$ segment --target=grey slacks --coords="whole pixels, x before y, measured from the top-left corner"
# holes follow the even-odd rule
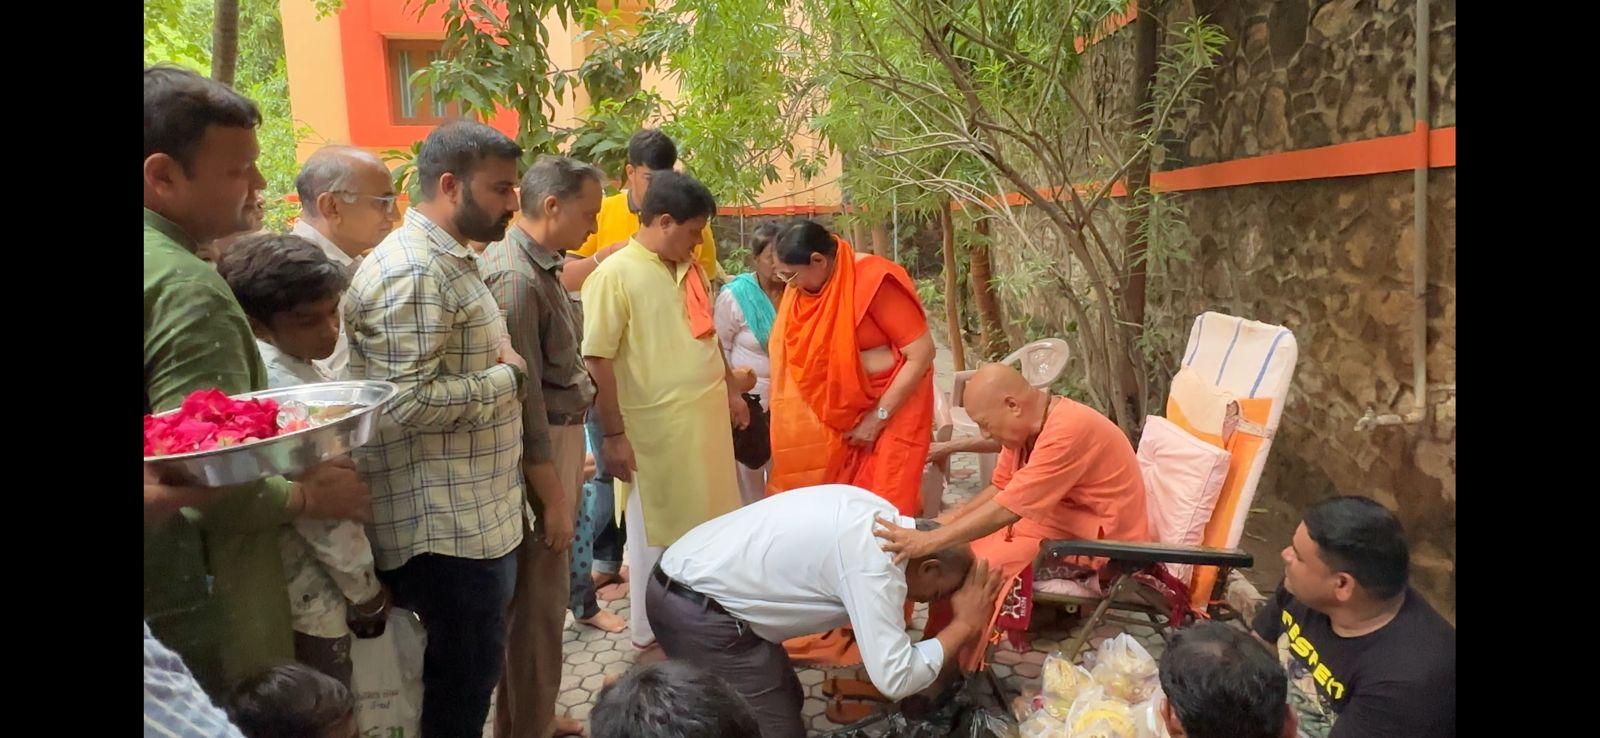
[[[803,690],[782,643],[772,643],[751,632],[747,625],[710,604],[701,604],[669,590],[652,573],[636,571],[634,577],[647,577],[647,614],[657,640],[669,658],[687,661],[703,667],[727,680],[752,708],[760,726],[762,738],[804,738],[806,731],[801,716]]]

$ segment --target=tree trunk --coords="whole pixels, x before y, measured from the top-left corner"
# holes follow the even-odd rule
[[[1148,217],[1150,196],[1148,190],[1152,165],[1148,147],[1127,171],[1128,196],[1124,229],[1125,258],[1122,285],[1123,319],[1131,325],[1132,339],[1127,348],[1130,352],[1138,351],[1137,339],[1143,334],[1146,305],[1147,244],[1144,227]],[[1158,13],[1156,7],[1149,7],[1133,22],[1134,44],[1134,66],[1132,78],[1132,118],[1144,127],[1150,124],[1145,114],[1151,99],[1157,71],[1158,37]],[[1143,384],[1136,375],[1143,362],[1130,355],[1122,362],[1123,387],[1126,394],[1122,398],[1136,418],[1141,414],[1145,399],[1139,389]],[[1148,135],[1160,135],[1147,129]]]
[[[940,208],[941,239],[945,290],[944,302],[949,341],[953,359],[954,371],[964,371],[966,367],[958,307],[961,293],[957,287],[956,261],[954,251],[954,224],[948,206]]]
[[[238,51],[237,47],[239,11],[238,0],[215,0],[214,5],[215,12],[212,45],[211,76],[214,80],[230,86],[234,83]]]
[[[998,299],[992,284],[993,269],[989,242],[990,222],[989,218],[980,218],[976,223],[976,230],[979,237],[973,240],[969,253],[969,279],[979,330],[981,351],[988,360],[997,360],[1012,350],[1005,331]]]
[[[871,253],[884,258],[892,258],[889,244],[890,238],[887,226],[882,221],[874,223],[871,228]]]

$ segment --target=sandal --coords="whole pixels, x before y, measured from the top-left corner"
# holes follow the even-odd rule
[[[871,683],[859,680],[840,677],[829,677],[822,683],[822,690],[823,694],[835,700],[842,699],[852,699],[884,703],[891,702],[888,698],[875,688]]]
[[[827,719],[838,725],[848,725],[862,721],[879,713],[879,706],[870,703],[858,701],[844,702],[836,698],[828,701],[824,714]]]

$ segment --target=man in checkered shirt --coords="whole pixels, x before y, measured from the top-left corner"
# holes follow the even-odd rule
[[[391,381],[401,388],[388,407],[375,440],[355,453],[356,464],[373,491],[370,533],[380,578],[393,592],[395,605],[418,612],[428,632],[421,730],[429,738],[481,737],[491,695],[503,669],[507,611],[515,579],[515,550],[523,538],[522,405],[527,366],[510,346],[502,314],[481,276],[479,256],[465,243],[499,241],[519,205],[515,191],[520,147],[499,131],[474,121],[457,121],[437,127],[425,140],[416,161],[422,199],[360,265],[345,298],[344,319],[351,349],[350,378]]]

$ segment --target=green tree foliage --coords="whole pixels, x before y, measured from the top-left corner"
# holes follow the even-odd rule
[[[687,166],[725,202],[751,202],[763,186],[784,177],[784,160],[807,181],[821,171],[828,150],[843,159],[842,191],[859,216],[881,219],[892,208],[905,215],[930,214],[953,203],[1004,228],[1029,267],[1006,291],[1028,298],[1058,300],[1066,306],[1065,334],[1073,344],[1086,396],[1130,432],[1140,423],[1152,396],[1143,324],[1127,319],[1129,266],[1162,256],[1176,228],[1158,224],[1121,227],[1129,219],[1167,217],[1171,202],[1139,189],[1129,209],[1112,200],[1111,189],[1137,165],[1147,166],[1174,109],[1187,100],[1226,42],[1218,27],[1196,17],[1167,24],[1164,2],[1141,3],[1141,22],[1161,23],[1160,61],[1147,104],[1134,111],[1106,105],[1104,91],[1088,89],[1075,39],[1096,35],[1110,16],[1126,11],[1126,0],[662,0],[634,33],[615,27],[580,0],[513,0],[498,14],[481,0],[408,0],[418,10],[445,1],[446,41],[444,57],[415,77],[442,99],[458,99],[477,111],[499,106],[519,113],[518,139],[531,154],[561,148],[611,165],[627,136],[644,121],[658,120],[679,142]],[[548,13],[606,38],[592,64],[578,70],[554,69],[547,55],[548,35],[540,20]],[[567,94],[580,85],[593,95],[578,127],[552,128],[547,97]],[[681,88],[676,105],[637,90],[638,72],[653,66],[667,73]],[[822,137],[827,150],[807,155],[795,142],[808,129]],[[1151,244],[1142,258],[1128,235]]]
[[[518,125],[515,137],[529,160],[541,153],[562,152],[592,163],[618,178],[622,175],[628,137],[648,122],[660,118],[667,104],[657,92],[641,88],[642,73],[660,64],[661,52],[636,42],[636,30],[617,9],[600,10],[592,0],[545,0],[489,5],[473,0],[408,0],[407,10],[420,14],[442,1],[447,34],[440,58],[413,75],[412,82],[420,91],[429,91],[442,101],[458,101],[469,114],[498,108],[516,112]],[[575,29],[574,40],[593,49],[575,68],[557,68],[548,55],[549,33],[542,20],[551,17]],[[411,188],[413,149],[384,152],[389,160],[397,164],[396,177],[402,187]],[[580,94],[588,98],[572,126],[555,125],[553,104],[578,99]]]
[[[257,163],[267,181],[265,228],[284,230],[296,207],[283,198],[293,191],[293,180],[297,173],[296,141],[310,135],[309,130],[295,125],[289,104],[282,25],[276,0],[240,0],[239,57],[236,65],[234,88],[260,106],[263,122],[257,133],[262,151]],[[213,0],[146,0],[144,20],[145,40],[144,64],[170,63],[210,76]]]
[[[1142,419],[1151,398],[1141,324],[1126,319],[1125,280],[1131,260],[1123,218],[1171,214],[1169,204],[1140,191],[1142,205],[1132,212],[1113,201],[1110,190],[1156,146],[1174,107],[1183,103],[1226,42],[1219,28],[1197,17],[1164,26],[1158,72],[1148,105],[1137,111],[1103,105],[1101,91],[1085,89],[1084,58],[1073,41],[1095,35],[1111,15],[1126,11],[1127,0],[803,0],[777,5],[759,0],[676,0],[649,23],[641,41],[660,39],[668,68],[679,73],[687,112],[672,124],[687,132],[706,130],[707,144],[748,168],[785,152],[789,120],[806,120],[844,160],[841,188],[860,214],[878,220],[893,204],[903,213],[928,213],[958,202],[972,215],[990,218],[1021,242],[1009,244],[1027,267],[1001,287],[1013,296],[1058,301],[1066,306],[1066,328],[1089,398],[1131,432]],[[1165,22],[1160,2],[1141,6],[1141,22]],[[1175,229],[1159,225],[1132,229],[1134,235],[1166,236]],[[696,171],[707,166],[696,151]]]
[[[486,0],[407,0],[406,9],[421,15],[437,5],[442,6],[445,34],[441,58],[415,73],[413,83],[443,102],[460,102],[468,112],[485,113],[498,108],[516,113],[518,126],[515,138],[525,150],[528,161],[540,153],[555,153],[558,139],[549,124],[553,114],[550,100],[556,91],[556,80],[566,73],[554,67],[548,53],[549,33],[543,19],[550,14],[569,26],[575,25],[584,9],[593,7],[593,0],[511,0],[491,6]]]

